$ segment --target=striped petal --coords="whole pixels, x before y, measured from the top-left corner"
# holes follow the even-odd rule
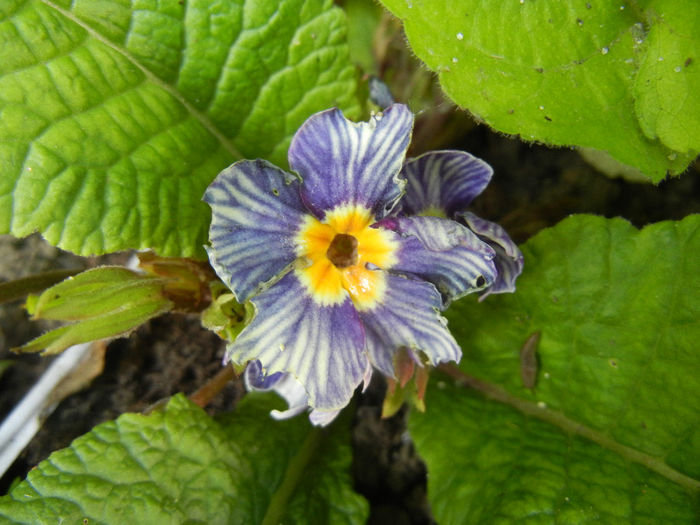
[[[364,336],[362,325],[349,297],[344,302],[330,306],[322,306],[315,302],[300,282],[295,272],[290,272],[269,288],[250,300],[257,310],[253,320],[227,348],[227,357],[235,363],[243,363],[253,360],[260,360],[263,374],[269,376],[277,372],[289,373],[304,386],[309,397],[309,405],[322,411],[338,410],[348,403],[355,389],[361,383],[366,368],[367,358],[363,352]]]
[[[433,285],[424,281],[418,281],[397,275],[387,274],[387,287],[382,302],[370,310],[362,310],[359,314],[365,329],[367,351],[374,366],[386,375],[395,378],[393,358],[400,347],[406,347],[414,351],[422,351],[433,365],[447,361],[458,361],[461,357],[461,350],[447,328],[445,319],[439,314],[442,304],[441,296]]]
[[[289,419],[306,411],[309,407],[308,396],[303,386],[296,380],[292,374],[278,372],[267,376],[263,374],[260,362],[257,360],[249,362],[244,374],[244,382],[248,391],[274,391],[288,403],[288,409],[283,411],[273,410],[269,413],[273,419],[280,420]],[[313,409],[309,415],[310,422],[317,426],[327,426],[339,414],[340,410],[325,410]]]
[[[299,184],[297,179],[264,160],[236,162],[220,173],[208,188],[203,199],[212,207],[212,221],[210,229],[211,247],[207,248],[212,265],[221,279],[229,286],[239,301],[243,302],[262,289],[263,285],[283,272],[296,258],[294,238],[306,215],[299,193]]]
[[[515,292],[515,281],[522,271],[524,262],[522,253],[503,228],[498,224],[482,219],[470,212],[457,214],[478,236],[492,247],[496,254],[494,261],[498,274],[496,279],[493,283],[480,298],[481,300],[493,293]]]
[[[305,203],[319,218],[323,218],[326,211],[345,204],[357,204],[371,210],[375,216],[384,216],[387,210],[392,208],[402,191],[403,180],[399,178],[399,173],[410,138],[414,117],[405,105],[394,104],[382,113],[372,117],[369,122],[354,123],[346,119],[340,110],[334,109],[322,112],[310,117],[293,138],[289,151],[289,165],[303,178],[302,195]]]
[[[385,219],[374,225],[395,231],[399,237],[399,249],[396,256],[398,261],[391,266],[391,271],[411,274],[433,283],[442,294],[445,304],[491,285],[497,279],[497,271],[493,260],[495,256],[494,249],[480,239],[469,229],[455,221],[436,217],[402,217]]]
[[[308,397],[304,388],[292,375],[279,372],[268,375],[263,374],[261,361],[256,360],[249,362],[244,373],[244,383],[248,391],[274,391],[288,403],[288,409],[283,411],[273,410],[269,413],[274,419],[279,420],[288,419],[297,415],[305,411],[308,407]]]
[[[339,413],[341,409],[335,410],[327,410],[313,409],[309,415],[310,422],[316,426],[325,426],[332,422]]]
[[[481,193],[490,181],[493,171],[487,163],[463,151],[446,150],[430,152],[406,162],[401,173],[407,179],[406,192],[401,200],[402,214],[413,215],[425,213],[442,215],[453,218],[455,213],[466,209],[473,199]]]

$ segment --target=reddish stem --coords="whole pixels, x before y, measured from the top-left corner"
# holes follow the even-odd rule
[[[221,370],[211,379],[199,389],[189,396],[190,400],[199,406],[203,408],[211,402],[225,387],[230,381],[236,378],[236,374],[232,366],[228,365]]]

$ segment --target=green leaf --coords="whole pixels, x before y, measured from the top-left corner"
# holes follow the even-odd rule
[[[447,311],[450,328],[465,352],[459,370],[454,375],[463,386],[446,379],[433,383],[426,396],[427,414],[411,416],[410,430],[429,469],[429,494],[436,518],[441,524],[490,521],[514,522],[529,516],[532,522],[577,523],[597,519],[604,523],[696,523],[700,513],[700,382],[697,343],[700,338],[700,275],[696,269],[700,252],[700,215],[691,216],[680,222],[661,222],[638,231],[624,220],[576,215],[539,234],[522,246],[526,264],[515,294],[494,296],[481,303],[466,298]],[[522,384],[519,358],[520,348],[539,330],[541,337],[535,350],[539,368],[533,390]],[[486,401],[477,392],[497,401]]]
[[[135,248],[151,248],[166,256],[202,257],[210,215],[208,208],[200,199],[207,185],[221,169],[237,159],[262,157],[284,166],[290,137],[311,113],[336,105],[355,115],[355,70],[349,62],[344,14],[328,0],[244,0],[136,1],[5,0],[0,10],[0,231],[20,236],[39,230],[50,243],[83,255]]]
[[[688,3],[676,0],[654,0],[647,11],[652,23],[645,44],[645,51],[635,83],[635,108],[644,133],[652,139],[658,138],[672,149],[678,151],[697,151],[700,140],[700,98],[697,87],[700,83],[700,34],[697,29],[700,24],[700,8],[697,2]]]
[[[668,171],[680,174],[700,151],[699,117],[700,93],[696,88],[700,69],[700,39],[695,29],[700,21],[700,4],[694,0],[648,0],[642,10],[633,3],[601,1],[528,0],[499,3],[497,8],[488,0],[468,0],[458,5],[436,0],[382,0],[385,5],[402,20],[414,51],[439,77],[444,90],[456,102],[499,131],[519,135],[524,139],[555,145],[574,145],[605,150],[621,162],[638,168],[654,181],[660,181]]]
[[[417,450],[428,466],[428,493],[434,517],[442,525],[473,523],[509,524],[514,523],[570,524],[587,523],[617,524],[622,523],[697,524],[697,498],[669,480],[572,432],[565,432],[549,424],[524,416],[516,410],[492,401],[486,401],[461,387],[438,382],[427,394],[427,413],[412,415],[410,428]]]
[[[15,362],[14,360],[0,360],[0,379],[1,379],[5,372],[13,366]]]
[[[271,420],[268,412],[274,405],[269,398],[244,399],[238,411],[215,421],[180,394],[171,400],[164,411],[148,415],[126,414],[114,421],[100,425],[65,449],[55,453],[28,474],[27,479],[0,500],[0,515],[15,523],[53,522],[80,523],[84,520],[106,524],[141,523],[207,523],[271,524],[276,523],[365,523],[367,503],[351,490],[348,421],[342,419],[328,429],[313,429],[304,417],[282,422]]]
[[[371,0],[343,0],[342,5],[348,17],[348,38],[351,60],[362,68],[365,73],[376,73],[377,66],[373,50],[376,30],[384,11],[378,4]]]

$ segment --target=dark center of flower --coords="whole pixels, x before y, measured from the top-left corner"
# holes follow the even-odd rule
[[[358,260],[358,241],[354,236],[347,234],[336,234],[329,246],[326,255],[331,262],[338,268],[346,268],[357,264]]]

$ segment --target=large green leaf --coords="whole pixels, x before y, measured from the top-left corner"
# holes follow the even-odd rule
[[[525,416],[512,408],[476,397],[464,388],[442,384],[443,388],[429,387],[427,415],[413,418],[410,428],[418,450],[428,466],[428,492],[434,516],[441,525],[476,523],[503,524],[521,523],[564,524],[596,523],[615,525],[624,523],[669,524],[695,524],[700,514],[697,510],[697,497],[666,478],[582,437],[575,432],[564,432],[553,426]]]
[[[697,344],[700,339],[700,274],[696,265],[700,255],[700,216],[696,215],[679,222],[662,222],[639,231],[623,220],[576,215],[540,233],[524,245],[525,269],[514,295],[493,296],[481,303],[469,299],[458,302],[447,312],[451,329],[464,350],[456,387],[452,379],[438,378],[426,396],[427,414],[411,416],[410,428],[429,471],[429,495],[440,524],[526,519],[536,522],[578,523],[598,519],[602,522],[695,523],[700,516],[700,355]],[[537,350],[539,370],[535,387],[527,390],[521,380],[519,351],[535,332],[542,333]],[[496,401],[487,402],[477,391]]]
[[[148,416],[129,414],[97,427],[65,449],[54,453],[6,496],[0,499],[0,516],[14,523],[139,523],[178,524],[183,523],[222,524],[332,523],[361,524],[366,519],[367,503],[352,491],[350,475],[350,449],[347,417],[326,429],[313,429],[304,417],[282,422],[271,420],[268,411],[280,400],[256,397],[244,400],[236,412],[215,421],[182,396],[175,396],[163,411]]]
[[[404,22],[407,36],[416,54],[439,75],[442,86],[452,99],[498,130],[554,145],[577,145],[605,150],[622,162],[637,167],[656,182],[668,172],[680,173],[700,150],[700,92],[696,87],[700,81],[700,33],[695,29],[700,23],[700,4],[695,0],[648,0],[640,4],[605,0],[527,0],[503,2],[468,0],[458,3],[442,0],[382,0],[385,5]]]
[[[651,138],[657,138],[674,150],[681,151],[697,151],[700,143],[700,97],[698,93],[700,78],[700,32],[696,29],[700,24],[700,5],[696,2],[691,3],[675,0],[654,0],[648,9],[651,25],[645,44],[646,48],[634,86],[635,108],[644,133]]]
[[[288,144],[297,128],[311,113],[337,104],[354,114],[355,73],[348,59],[345,15],[328,0],[166,0],[157,2],[145,0],[3,0],[0,10],[0,231],[22,236],[38,230],[53,244],[83,255],[133,248],[152,248],[166,256],[201,256],[211,214],[200,200],[206,186],[223,167],[240,158],[262,157],[284,166]]]

